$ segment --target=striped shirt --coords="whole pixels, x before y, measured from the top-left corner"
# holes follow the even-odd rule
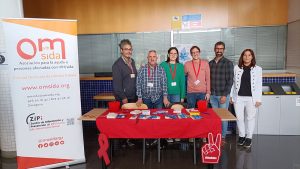
[[[226,96],[230,94],[231,89],[233,82],[233,74],[234,76],[233,69],[233,64],[231,61],[224,57],[223,57],[218,61],[220,62],[216,63],[215,59],[211,60],[209,63],[210,69],[211,91],[211,95],[222,96]]]
[[[166,75],[164,69],[160,66],[158,65],[153,68],[146,64],[145,66],[141,67],[138,73],[137,78],[136,86],[137,90],[137,94],[138,98],[150,99],[153,103],[158,100],[161,96],[167,96],[167,84]]]

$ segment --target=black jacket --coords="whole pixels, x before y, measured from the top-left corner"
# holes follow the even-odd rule
[[[129,99],[136,99],[136,80],[137,72],[134,60],[132,58],[132,63],[133,71],[135,75],[135,78],[131,78],[130,74],[132,73],[131,70],[127,64],[126,66],[126,64],[122,58],[123,57],[119,57],[115,62],[112,67],[113,81],[113,92],[116,99],[116,100],[120,101],[126,98]]]

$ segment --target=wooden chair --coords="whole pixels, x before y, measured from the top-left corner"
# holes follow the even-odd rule
[[[127,104],[123,104],[121,107],[121,109],[148,109],[147,105],[146,104],[142,104],[142,105],[138,107],[136,104],[137,103],[125,103]],[[144,137],[143,142],[143,165],[145,162],[145,146],[146,142]]]
[[[121,107],[121,109],[148,109],[147,105],[146,104],[142,104],[142,105],[138,107],[136,104],[137,103],[125,103],[127,104],[123,104]]]
[[[180,110],[184,108],[184,106],[180,104],[175,104],[171,106],[171,109],[176,110]]]

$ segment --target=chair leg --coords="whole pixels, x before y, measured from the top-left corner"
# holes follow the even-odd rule
[[[143,164],[145,164],[145,149],[146,139],[144,137],[143,142]]]

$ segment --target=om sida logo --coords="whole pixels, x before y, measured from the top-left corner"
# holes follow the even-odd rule
[[[63,39],[57,38],[53,39],[45,38],[43,39],[39,38],[36,42],[28,38],[24,38],[19,41],[17,45],[17,51],[20,57],[26,60],[30,60],[34,58],[37,54],[37,52],[39,52],[40,58],[44,61],[55,60],[62,59],[66,59],[65,50],[65,44]]]

